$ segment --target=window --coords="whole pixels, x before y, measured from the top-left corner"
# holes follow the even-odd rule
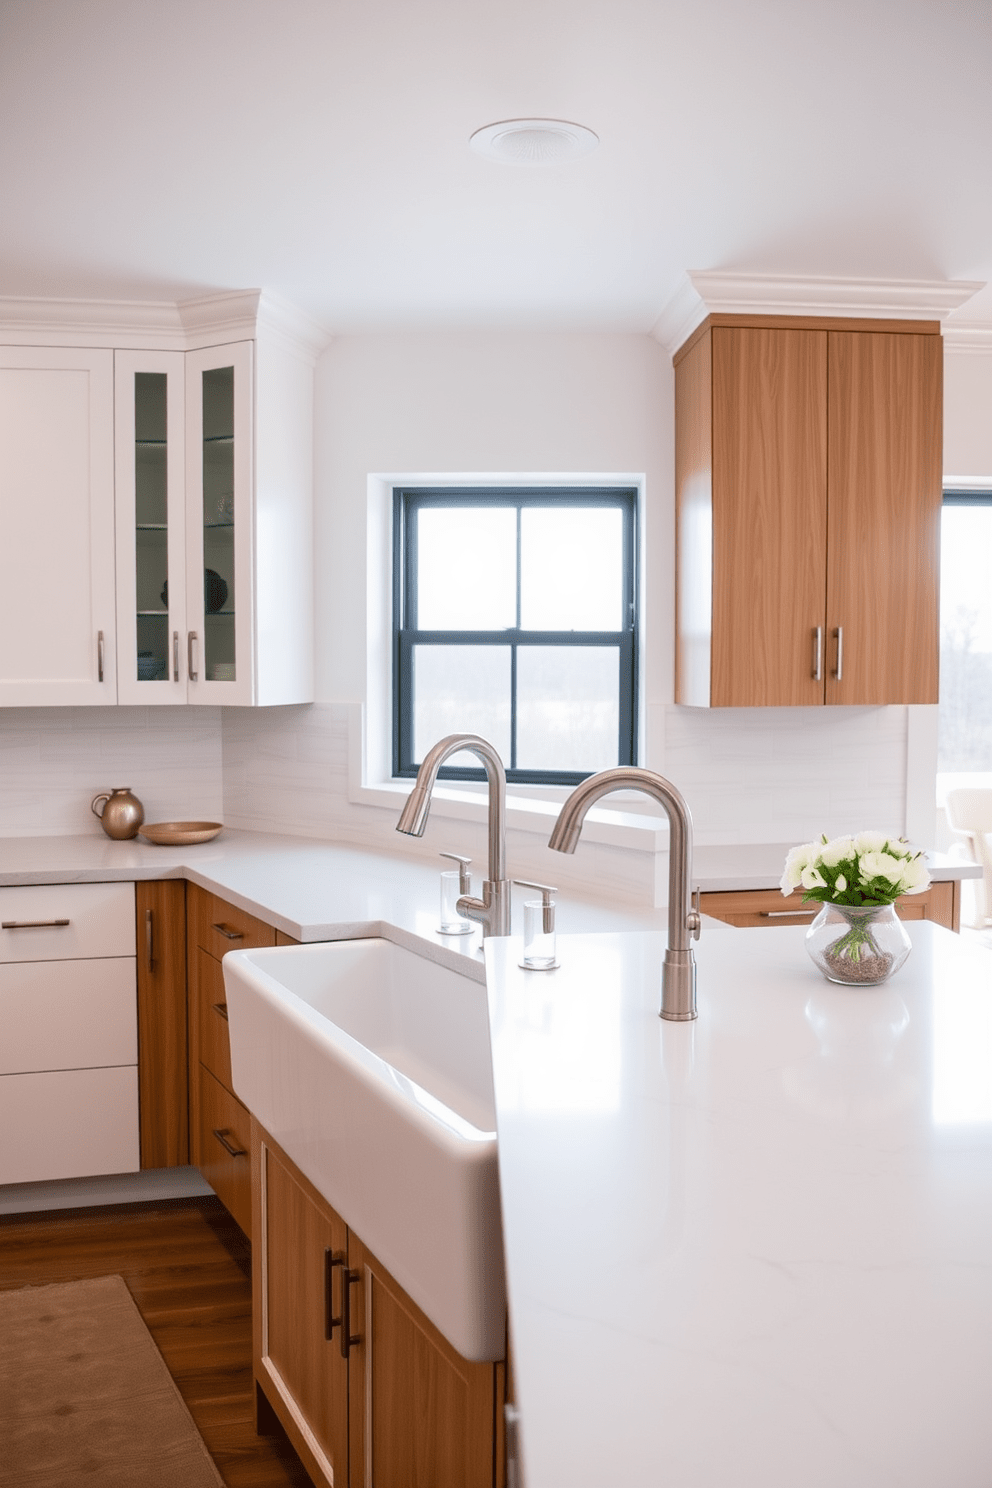
[[[938,773],[945,774],[992,772],[992,492],[949,491],[944,494],[941,529],[941,630]]]
[[[571,784],[604,767],[636,763],[636,491],[631,488],[564,488],[486,489],[474,488],[393,488],[393,765],[395,776],[412,777],[428,748],[452,732],[474,732],[488,739],[501,755],[510,781]],[[451,779],[484,779],[474,755],[455,756],[441,776]]]

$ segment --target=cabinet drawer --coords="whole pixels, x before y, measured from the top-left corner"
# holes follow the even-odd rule
[[[237,908],[221,898],[191,884],[189,898],[189,923],[191,944],[200,947],[219,960],[230,950],[253,948],[276,945],[276,931],[261,920]]]
[[[0,888],[0,962],[44,961],[101,957],[133,957],[135,953],[134,884],[97,884],[43,885]]]
[[[33,1182],[137,1171],[139,1167],[139,1141],[137,1068],[131,1067],[5,1075],[0,1078],[0,1183]]]
[[[137,1038],[135,964],[133,957],[48,963],[26,962],[0,965],[0,1075],[106,1066],[134,1065],[137,1061]]]
[[[228,1090],[232,1089],[229,1029],[226,1012],[226,995],[222,967],[220,963],[198,947],[196,952],[197,962],[196,992],[199,1058],[201,1062]]]
[[[821,907],[819,903],[803,904],[801,892],[797,889],[788,899],[777,889],[703,893],[699,904],[703,913],[739,927],[810,923]],[[904,921],[928,919],[956,930],[954,907],[954,884],[947,882],[931,883],[928,889],[919,894],[902,896],[895,901],[897,915]]]
[[[198,1120],[195,1136],[194,1159],[203,1176],[250,1239],[251,1233],[250,1140],[251,1136],[250,1115],[246,1108],[217,1081],[202,1065],[198,1071],[199,1087]]]

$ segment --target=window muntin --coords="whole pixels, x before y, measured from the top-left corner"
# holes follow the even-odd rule
[[[495,744],[511,781],[570,784],[605,766],[636,763],[636,491],[631,488],[395,488],[394,497],[393,767],[395,776],[413,777],[428,747],[450,732],[477,732]],[[474,755],[456,756],[441,774],[448,778],[484,779]]]

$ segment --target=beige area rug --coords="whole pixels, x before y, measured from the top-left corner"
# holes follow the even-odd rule
[[[121,1276],[108,1277],[0,1292],[0,1485],[22,1488],[69,1488],[80,1483],[97,1488],[218,1488],[223,1482]]]

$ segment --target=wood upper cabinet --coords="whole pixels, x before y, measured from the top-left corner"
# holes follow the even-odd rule
[[[773,320],[712,316],[676,357],[677,613],[676,702],[699,706],[781,706],[937,702],[937,685],[942,345],[936,324]]]

